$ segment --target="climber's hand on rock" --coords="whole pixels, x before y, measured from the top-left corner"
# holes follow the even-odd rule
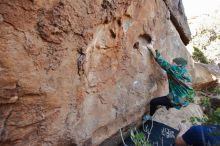
[[[155,54],[155,49],[154,49],[152,44],[148,44],[147,46],[148,50],[154,55],[155,58],[156,52]]]
[[[152,44],[148,44],[147,47],[149,50],[154,51],[154,49]]]

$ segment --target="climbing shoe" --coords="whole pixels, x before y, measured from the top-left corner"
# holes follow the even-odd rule
[[[149,115],[144,115],[143,118],[143,122],[145,122],[149,120],[152,120],[152,117]]]

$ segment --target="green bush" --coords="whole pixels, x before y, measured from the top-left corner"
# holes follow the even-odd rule
[[[194,60],[199,62],[202,63],[208,64],[209,62],[209,61],[202,51],[198,48],[194,46],[193,48],[194,48],[193,56],[192,56]]]
[[[143,132],[137,132],[137,130],[135,134],[135,132],[132,131],[134,130],[131,130],[131,138],[135,145],[136,146],[151,146],[151,144],[147,141]]]
[[[208,119],[206,118],[194,117],[190,117],[190,121],[193,125],[197,125],[201,123],[205,123]]]
[[[210,108],[211,106],[210,100],[209,97],[203,97],[205,98],[201,99],[200,105],[206,108]]]
[[[216,108],[213,108],[211,104],[210,99],[209,97],[203,97],[205,98],[201,99],[200,105],[206,109],[208,110],[206,114],[206,117],[205,118],[193,117],[190,118],[191,123],[194,124],[200,123],[207,124],[216,124],[220,125],[220,109],[219,107],[215,109]]]
[[[209,124],[215,124],[220,125],[220,108],[214,109],[211,108],[207,116],[208,116],[208,120],[204,123]]]
[[[219,95],[220,93],[220,87],[218,86],[214,88],[212,92],[215,94]]]

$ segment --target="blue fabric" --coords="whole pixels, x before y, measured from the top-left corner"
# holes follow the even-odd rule
[[[219,146],[220,144],[220,130],[218,125],[218,127],[213,125],[206,126],[204,125],[196,125],[198,126],[193,126],[185,133],[184,133],[182,137],[185,142],[189,145],[198,146]]]

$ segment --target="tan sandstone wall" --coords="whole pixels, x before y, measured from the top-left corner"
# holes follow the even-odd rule
[[[163,95],[168,93],[166,75],[154,61],[145,46],[155,38],[155,47],[159,49],[164,57],[169,61],[178,56],[183,56],[189,60],[191,69],[192,65],[191,59],[184,45],[190,40],[190,33],[184,12],[181,0],[176,1],[150,0],[0,0],[0,146],[25,146],[88,145],[97,145],[117,132],[119,128],[123,127],[139,120],[147,108],[148,103],[151,97]],[[139,47],[133,45],[139,41]]]

